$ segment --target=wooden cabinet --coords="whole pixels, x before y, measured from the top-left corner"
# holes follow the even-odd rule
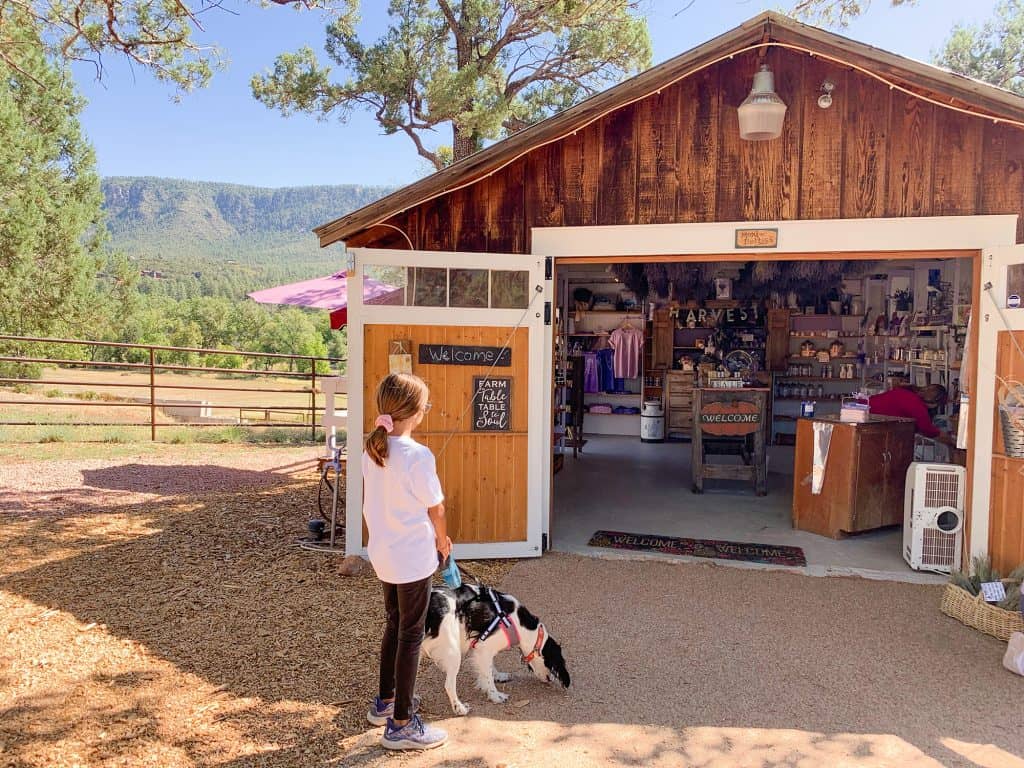
[[[772,309],[767,311],[767,332],[765,356],[766,368],[771,371],[785,371],[788,365],[790,352],[790,319],[791,309]]]
[[[668,370],[672,368],[673,362],[673,338],[674,324],[667,308],[655,309],[652,325],[651,370],[660,369]]]
[[[684,371],[668,371],[666,375],[665,407],[666,417],[666,430],[668,434],[690,434],[693,427],[693,406],[694,372]]]
[[[792,513],[794,528],[836,538],[852,533],[902,523],[906,472],[913,459],[914,421],[873,415],[867,424],[840,423],[837,418],[802,419],[798,422],[794,476],[793,508]],[[820,495],[812,493],[814,421],[833,425]]]

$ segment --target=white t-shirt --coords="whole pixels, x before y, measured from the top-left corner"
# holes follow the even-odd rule
[[[394,584],[410,583],[430,577],[438,567],[435,530],[426,510],[441,503],[444,499],[436,468],[435,458],[429,449],[408,437],[388,437],[388,456],[381,468],[364,452],[362,458],[362,469],[364,493],[363,514],[368,530],[368,556],[380,581]]]

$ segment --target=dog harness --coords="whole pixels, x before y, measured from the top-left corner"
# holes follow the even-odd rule
[[[502,607],[492,588],[486,587],[486,596],[496,613],[495,617],[486,629],[477,637],[470,642],[470,649],[475,648],[478,643],[486,641],[499,626],[504,633],[510,649],[519,645],[518,630]],[[478,595],[478,599],[484,595]]]
[[[486,596],[496,613],[495,617],[487,628],[477,637],[470,641],[470,649],[475,648],[478,643],[485,642],[499,627],[504,632],[509,648],[520,646],[520,637],[517,628],[503,608],[492,589],[489,586],[486,590]],[[539,655],[546,639],[545,629],[542,623],[538,625],[537,638],[533,648],[529,654],[523,654],[521,646],[519,650],[524,663],[528,664]],[[478,600],[484,595],[478,595]]]

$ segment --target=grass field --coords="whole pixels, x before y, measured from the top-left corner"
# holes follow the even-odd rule
[[[128,443],[150,440],[148,404],[124,405],[119,403],[150,397],[149,372],[142,371],[91,370],[52,367],[44,370],[38,380],[0,388],[0,422],[33,422],[29,425],[0,425],[0,443],[83,442]],[[171,442],[258,442],[281,443],[308,442],[314,440],[308,414],[311,380],[297,377],[190,373],[162,373],[155,375],[155,397],[159,400],[189,400],[222,407],[213,409],[213,415],[225,419],[223,426],[186,426],[157,409],[157,440]],[[292,427],[260,427],[263,422],[296,424]],[[324,406],[324,396],[318,392],[315,402],[318,409]],[[46,406],[28,403],[45,400]],[[335,407],[346,406],[342,397]]]

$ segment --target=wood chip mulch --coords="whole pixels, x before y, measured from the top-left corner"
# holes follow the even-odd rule
[[[0,466],[0,581],[0,767],[39,766],[282,766],[318,764],[338,759],[341,740],[365,730],[365,703],[374,692],[382,611],[378,583],[373,576],[341,577],[341,556],[303,551],[293,543],[304,531],[315,498],[316,478],[312,469],[276,474],[272,482],[231,489],[224,466],[209,463],[216,488],[202,482],[203,467],[191,467],[196,483],[175,482],[168,466],[165,492],[132,498],[119,488],[61,488],[61,504],[50,504],[44,488],[26,505],[12,502],[18,491]],[[501,582],[510,562],[471,563],[473,571],[492,583]],[[43,468],[67,478],[66,467]]]

